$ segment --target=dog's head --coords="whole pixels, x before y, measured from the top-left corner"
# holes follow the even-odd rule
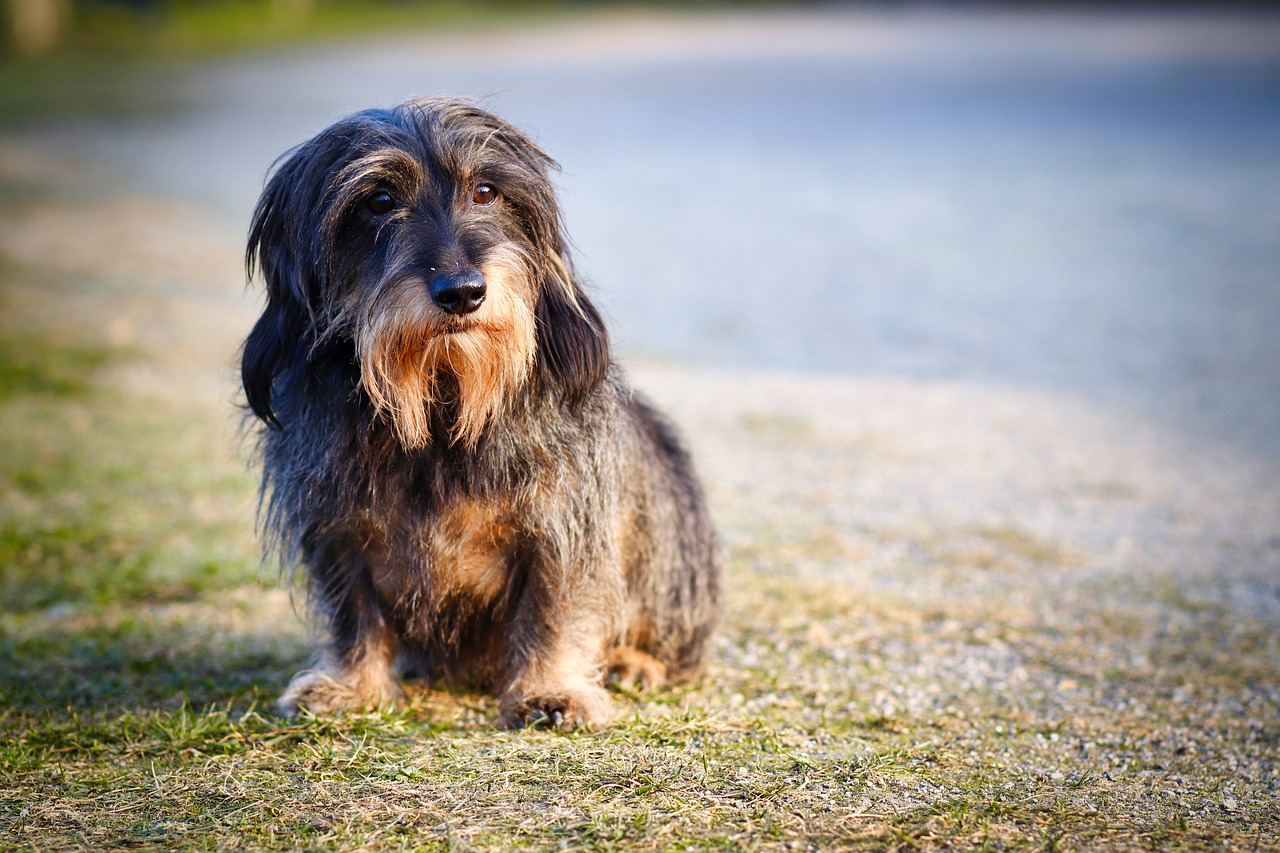
[[[250,408],[269,425],[282,427],[271,396],[282,375],[332,346],[355,347],[360,389],[392,424],[402,445],[413,450],[430,442],[431,406],[449,405],[455,414],[450,440],[473,446],[513,394],[532,382],[535,393],[554,394],[571,407],[602,381],[608,366],[608,344],[600,316],[575,280],[561,235],[560,212],[547,174],[556,164],[531,140],[505,121],[467,102],[431,99],[351,115],[289,153],[269,181],[253,216],[247,256],[250,275],[257,269],[267,285],[267,307],[243,347],[242,374]]]

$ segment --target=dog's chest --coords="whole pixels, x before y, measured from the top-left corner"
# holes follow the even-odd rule
[[[517,530],[510,509],[502,504],[471,499],[458,499],[441,508],[418,541],[410,542],[406,550],[417,550],[418,554],[398,553],[391,547],[382,548],[369,563],[374,583],[384,601],[400,603],[416,601],[425,593],[439,600],[461,596],[481,602],[490,602],[500,595],[508,583]],[[427,577],[403,570],[409,560],[425,567]],[[423,589],[424,581],[430,589]]]

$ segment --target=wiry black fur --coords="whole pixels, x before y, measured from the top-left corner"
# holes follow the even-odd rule
[[[286,565],[305,569],[316,610],[327,622],[331,637],[317,669],[299,674],[281,701],[285,712],[304,705],[322,714],[398,698],[392,665],[476,681],[498,692],[506,727],[542,718],[571,725],[606,720],[609,705],[599,685],[607,670],[626,681],[684,677],[700,670],[719,610],[721,580],[715,536],[688,456],[668,423],[628,388],[611,360],[603,321],[572,273],[548,171],[555,163],[513,126],[466,102],[424,100],[351,115],[291,152],[271,177],[253,217],[246,264],[266,282],[267,305],[244,345],[242,371],[248,406],[262,423],[263,529]],[[357,338],[386,311],[431,309],[416,284],[443,269],[478,269],[504,251],[519,253],[522,276],[512,288],[534,303],[532,360],[471,441],[459,438],[462,379],[445,366],[438,371],[438,394],[428,405],[429,440],[416,447],[373,397]],[[390,190],[400,205],[392,219],[378,219],[361,206],[378,190]],[[481,210],[466,199],[477,180],[498,188],[501,204]]]

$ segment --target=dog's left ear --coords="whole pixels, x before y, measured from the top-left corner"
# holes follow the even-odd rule
[[[590,393],[602,383],[607,373],[610,361],[609,341],[602,317],[564,265],[558,263],[543,283],[535,311],[537,346],[535,368],[560,394],[563,401],[572,406],[580,405]]]

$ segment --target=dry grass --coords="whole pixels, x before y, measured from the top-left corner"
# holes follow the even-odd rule
[[[1280,634],[1268,611],[1236,608],[1171,571],[1140,576],[1100,571],[1081,548],[1011,519],[954,523],[906,511],[886,525],[846,470],[881,472],[912,458],[902,436],[870,430],[844,441],[818,419],[758,412],[717,399],[704,407],[730,425],[707,429],[687,403],[672,403],[692,427],[731,549],[732,601],[706,680],[691,689],[616,697],[621,722],[605,731],[497,733],[491,698],[417,687],[406,710],[339,720],[279,720],[266,711],[309,645],[284,591],[259,584],[252,530],[253,483],[236,440],[224,377],[245,317],[234,278],[204,280],[189,259],[209,251],[235,269],[234,247],[182,244],[182,214],[156,217],[151,203],[108,199],[67,210],[90,236],[59,252],[56,201],[8,193],[0,219],[60,258],[51,270],[10,244],[0,364],[0,553],[5,609],[0,618],[0,849],[870,849],[1276,849],[1280,828]],[[138,275],[137,257],[94,257],[96,218],[129,232],[152,277]],[[835,512],[842,507],[867,522],[850,526]],[[1109,488],[1098,500],[1121,501],[1129,492]]]

